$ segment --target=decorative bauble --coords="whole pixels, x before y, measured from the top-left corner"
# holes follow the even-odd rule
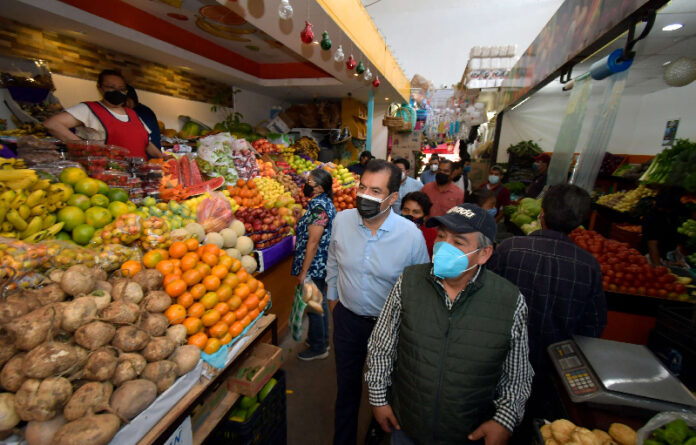
[[[346,62],[346,66],[348,70],[353,70],[356,66],[356,64],[355,59],[354,59],[352,54],[351,54]]]
[[[695,80],[696,80],[696,59],[688,57],[681,57],[675,61],[668,64],[664,70],[663,78],[666,83],[671,86],[679,87],[687,85]]]
[[[292,18],[293,14],[293,9],[289,2],[289,0],[281,0],[281,2],[278,9],[278,13],[280,18],[286,20]]]
[[[323,31],[322,38],[320,42],[320,45],[323,50],[328,51],[332,46],[332,42],[327,31]]]
[[[375,87],[375,88],[380,86],[380,81],[378,76],[376,76],[372,82],[373,87]]]
[[[342,49],[342,45],[339,45],[334,55],[334,61],[338,63],[344,62],[345,56]]]
[[[362,61],[360,61],[357,66],[356,68],[356,72],[357,74],[361,74],[365,72],[365,67]]]
[[[300,34],[302,42],[306,44],[310,44],[313,42],[314,36],[311,23],[307,21],[305,21],[305,27],[301,32]]]
[[[373,76],[369,68],[368,67],[365,71],[364,76],[364,80],[368,81],[372,80]]]

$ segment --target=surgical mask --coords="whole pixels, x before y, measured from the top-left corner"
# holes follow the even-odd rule
[[[303,188],[303,192],[304,196],[311,198],[313,196],[314,192],[314,188],[309,184],[305,184]]]
[[[120,91],[116,90],[105,92],[103,96],[105,100],[114,105],[121,105],[125,102],[127,98],[126,94],[125,94]]]
[[[436,183],[439,185],[444,185],[448,183],[450,178],[449,179],[449,175],[446,174],[441,172],[437,172],[439,173],[436,173]]]
[[[412,221],[416,226],[420,227],[423,223],[424,219],[422,218],[415,218],[411,215],[402,215],[402,216],[410,221]]]
[[[436,172],[438,168],[438,164],[432,164],[430,167],[430,169],[432,172]]]
[[[439,242],[434,245],[433,253],[434,274],[439,277],[444,279],[449,278],[455,278],[467,271],[472,269],[478,265],[469,267],[468,255],[475,253],[478,249],[468,253],[464,253],[459,249],[452,245],[446,242]]]
[[[489,175],[488,178],[489,183],[493,185],[499,183],[500,179],[500,177],[496,175]]]
[[[358,193],[356,203],[358,212],[362,218],[369,220],[373,219],[388,211],[390,207],[388,207],[384,210],[380,211],[381,205],[391,194],[381,200],[366,194]]]
[[[471,170],[471,166],[469,165],[465,166],[464,165],[463,170],[466,174],[467,173]]]
[[[405,171],[403,171],[401,172],[401,176],[402,182],[406,177],[407,175]]]
[[[495,217],[497,214],[497,208],[493,208],[491,209],[487,209],[487,213],[492,216]]]

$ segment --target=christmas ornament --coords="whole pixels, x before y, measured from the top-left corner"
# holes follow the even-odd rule
[[[293,9],[289,2],[289,0],[281,0],[281,2],[278,9],[278,13],[280,18],[286,20],[292,18],[293,14]]]
[[[365,72],[365,67],[362,61],[360,61],[357,66],[356,68],[356,72],[357,74],[361,74]]]
[[[336,51],[334,57],[334,61],[338,63],[343,62],[343,61],[345,58],[345,56],[342,49],[342,45],[339,45],[339,46]]]
[[[314,34],[312,29],[312,25],[309,21],[305,21],[305,27],[301,32],[300,34],[302,42],[306,44],[311,44],[314,38]]]
[[[351,54],[346,62],[346,66],[348,70],[351,70],[355,68],[356,66],[356,64],[355,59],[354,59],[352,54]]]
[[[378,76],[376,76],[373,81],[372,84],[375,88],[380,86],[380,81]]]
[[[332,46],[332,42],[327,31],[323,31],[322,38],[320,44],[321,48],[326,51],[330,50]]]
[[[368,67],[365,71],[364,76],[364,80],[368,81],[372,80],[373,76],[369,68]]]

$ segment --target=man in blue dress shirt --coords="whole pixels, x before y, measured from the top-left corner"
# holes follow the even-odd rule
[[[362,391],[362,374],[367,352],[367,341],[390,291],[405,267],[430,262],[423,236],[414,224],[391,211],[391,207],[397,199],[401,178],[401,170],[396,166],[383,160],[372,160],[367,164],[358,188],[357,208],[339,212],[334,220],[327,262],[327,296],[333,312],[334,328],[334,344],[336,360],[338,390],[335,408],[335,421],[334,444],[356,444],[358,416]]]
[[[407,175],[410,170],[410,165],[409,161],[403,158],[397,158],[392,161],[402,172],[401,175],[401,182],[398,193],[398,198],[392,206],[392,211],[397,214],[401,215],[401,201],[403,197],[412,192],[420,191],[423,187],[423,183]]]

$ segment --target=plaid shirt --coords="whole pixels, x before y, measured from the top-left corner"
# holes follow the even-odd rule
[[[606,298],[603,291],[601,269],[595,258],[588,252],[575,245],[565,234],[550,230],[539,230],[525,237],[515,237],[504,240],[496,249],[488,264],[489,269],[516,284],[525,297],[529,312],[528,324],[530,348],[530,360],[538,375],[547,362],[546,347],[553,343],[567,339],[576,334],[585,336],[600,337],[607,320]]]
[[[513,319],[510,349],[502,367],[502,373],[497,385],[495,403],[496,411],[493,419],[511,431],[521,420],[524,414],[525,403],[529,396],[534,373],[528,359],[528,347],[526,321],[527,317],[527,309],[521,293],[518,297]],[[401,318],[401,288],[402,276],[400,276],[388,297],[368,342],[367,370],[365,377],[368,387],[369,401],[372,406],[388,405],[387,390],[391,383],[391,376],[397,356],[397,350]],[[461,291],[454,301],[445,296],[446,307],[450,310],[461,295]],[[444,290],[441,279],[432,275],[432,269],[430,274]],[[479,268],[471,283],[477,279],[481,269]]]

